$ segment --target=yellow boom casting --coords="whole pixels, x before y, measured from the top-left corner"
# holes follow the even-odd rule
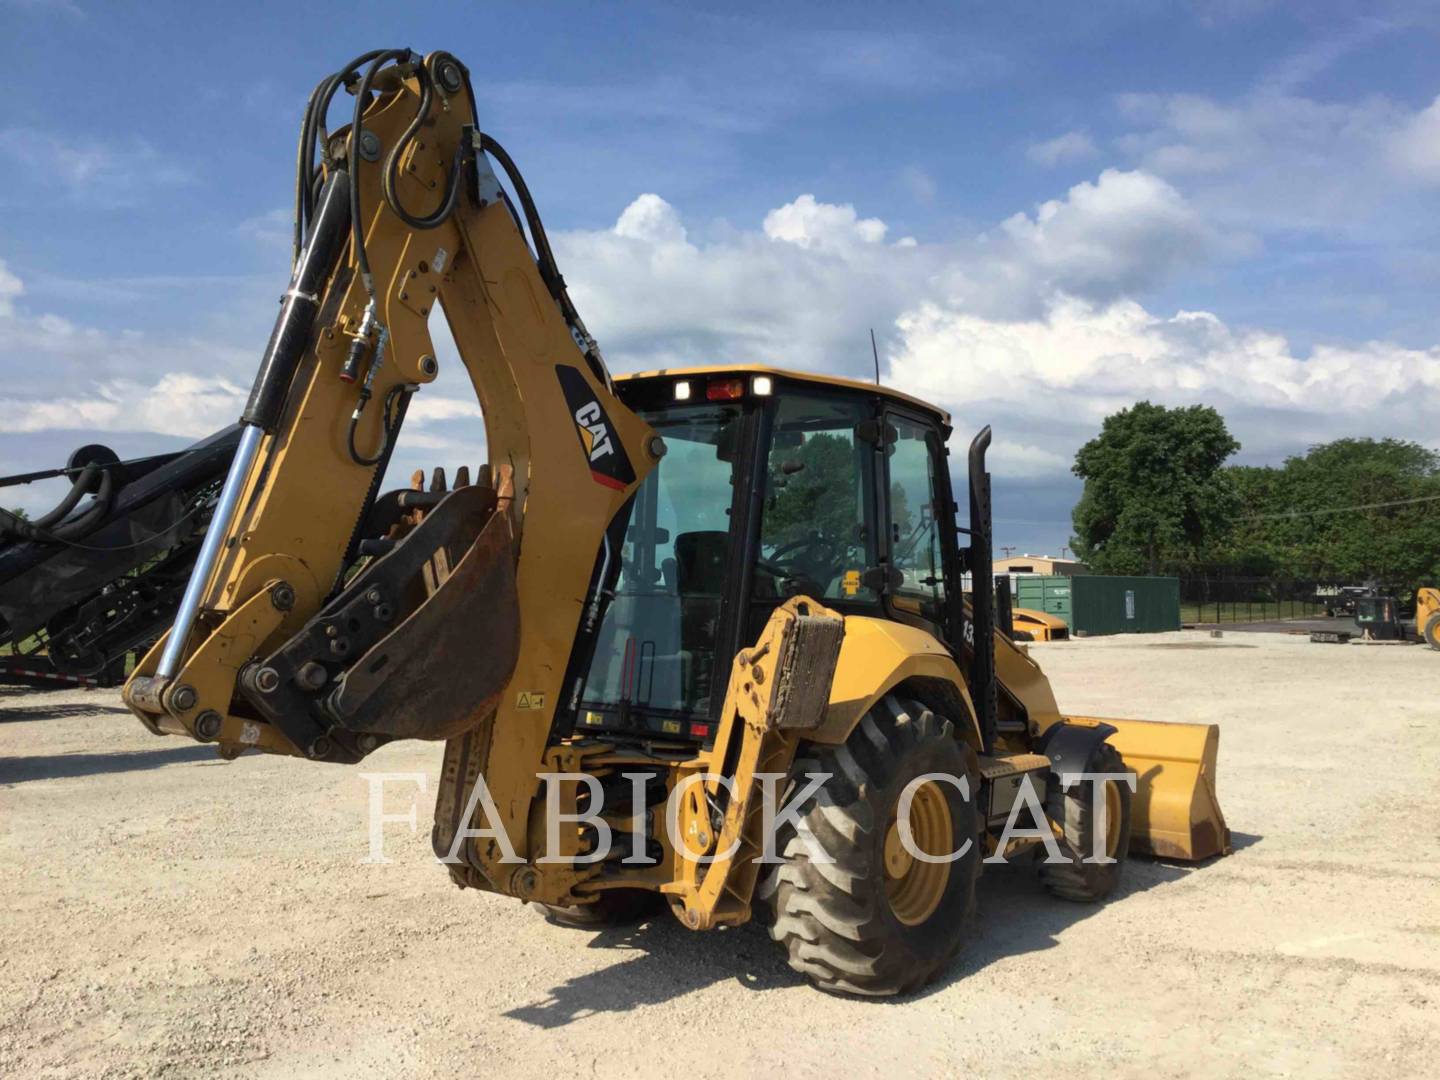
[[[1062,717],[1038,664],[997,630],[989,589],[963,595],[962,574],[991,567],[987,428],[970,444],[968,530],[958,530],[947,452],[949,417],[933,406],[880,386],[758,367],[692,368],[613,380],[570,300],[524,180],[501,146],[480,130],[469,73],[453,55],[384,50],[366,54],[316,87],[301,127],[293,275],[244,414],[241,444],[173,629],[140,664],[124,691],[127,704],[152,731],[214,742],[225,757],[252,750],[353,763],[394,738],[446,741],[433,842],[457,883],[535,901],[559,921],[590,925],[636,915],[659,897],[691,928],[743,922],[763,902],[792,964],[824,989],[872,995],[908,991],[936,975],[960,945],[983,853],[1052,850],[1040,876],[1062,898],[1096,901],[1113,890],[1130,848],[1191,859],[1228,851],[1228,835],[1214,798],[1215,728]],[[490,464],[446,487],[378,492],[410,402],[439,372],[427,323],[441,309],[483,412]],[[326,117],[343,89],[355,98],[350,125],[330,133]]]

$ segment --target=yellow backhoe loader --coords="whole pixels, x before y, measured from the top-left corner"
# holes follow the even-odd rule
[[[353,764],[392,739],[445,742],[433,846],[457,883],[535,902],[558,921],[595,926],[663,904],[692,929],[742,923],[762,903],[792,964],[825,990],[874,996],[909,991],[936,977],[962,943],[983,859],[1046,850],[1039,875],[1059,897],[1094,902],[1114,890],[1128,850],[1196,860],[1230,849],[1215,795],[1216,728],[1063,716],[1038,665],[997,631],[989,589],[961,594],[962,574],[991,568],[987,428],[969,445],[967,529],[957,531],[945,413],[900,392],[837,378],[751,366],[695,368],[613,378],[569,298],[526,184],[505,150],[480,128],[469,72],[453,55],[400,50],[369,52],[315,88],[301,128],[293,274],[242,418],[242,438],[173,627],[133,672],[124,700],[151,731],[211,742],[227,758],[251,750]],[[429,490],[378,491],[410,402],[439,371],[426,324],[442,310],[483,411],[490,465]],[[351,124],[331,133],[325,119],[342,87],[355,97]]]
[[[1440,589],[1432,587],[1421,587],[1416,593],[1416,629],[1418,637],[1432,649],[1440,650]]]

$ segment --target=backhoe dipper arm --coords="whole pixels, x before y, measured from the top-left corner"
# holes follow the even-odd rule
[[[523,182],[500,146],[479,132],[468,72],[453,56],[395,50],[369,53],[316,87],[302,130],[297,197],[297,249],[293,276],[246,408],[240,446],[175,625],[139,666],[124,690],[127,704],[151,730],[216,742],[225,755],[248,749],[350,762],[395,738],[452,739],[482,729],[492,795],[514,844],[524,852],[526,815],[554,717],[580,690],[565,682],[574,644],[593,628],[601,594],[616,572],[625,505],[664,448],[656,435],[614,397],[599,351],[574,312]],[[439,372],[426,322],[437,304],[442,307],[483,413],[490,461],[476,483],[445,494],[407,491],[376,499],[377,485],[413,395]],[[342,85],[356,94],[355,124],[327,134],[325,112]],[[535,250],[490,165],[492,155],[510,174]]]

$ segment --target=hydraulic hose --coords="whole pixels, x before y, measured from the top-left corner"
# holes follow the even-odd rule
[[[100,485],[91,504],[79,516],[47,527],[51,535],[66,541],[81,538],[98,528],[110,511],[115,493],[115,483],[114,474],[111,469],[105,469],[101,474]]]
[[[341,85],[354,78],[359,68],[379,56],[384,50],[372,50],[354,59],[340,71],[323,79],[312,92],[303,118],[298,152],[293,247],[296,262],[303,245],[304,236],[313,216],[322,170],[316,167],[314,158],[317,147],[323,155],[328,151],[326,121],[335,94]]]
[[[395,188],[399,160],[428,116],[433,96],[433,80],[423,65],[417,71],[421,92],[420,102],[414,117],[387,156],[382,171],[382,193],[392,211],[411,228],[425,230],[436,228],[446,220],[453,211],[461,188],[460,176],[467,147],[464,140],[457,144],[447,176],[446,184],[439,206],[430,214],[423,217],[412,216],[403,205]]]
[[[99,467],[92,464],[86,466],[75,479],[69,492],[54,508],[31,523],[36,529],[47,529],[60,521],[69,514],[93,485]]]
[[[368,65],[355,92],[355,102],[348,149],[348,170],[351,177],[359,177],[360,154],[363,130],[363,116],[375,77],[387,62],[408,60],[413,53],[407,49],[381,51]],[[355,183],[350,186],[350,210],[355,260],[364,286],[372,301],[377,296],[364,242],[365,221],[361,215],[360,185]]]
[[[516,193],[533,245],[538,270],[544,283],[579,343],[594,374],[608,388],[613,389],[612,381],[597,344],[586,328],[569,295],[567,286],[559,270],[544,227],[533,198],[517,165],[501,145],[492,136],[481,133],[481,150],[494,158],[498,162]],[[469,91],[469,77],[466,73],[466,86]]]
[[[85,467],[74,479],[71,489],[61,501],[47,513],[31,522],[7,511],[0,515],[0,535],[9,534],[23,540],[64,543],[83,537],[98,528],[110,511],[116,491],[114,471],[110,468],[92,464]],[[76,517],[66,520],[85,494],[94,487],[97,475],[99,480],[94,501]]]
[[[366,467],[377,465],[388,458],[408,405],[411,390],[408,384],[401,383],[394,386],[388,391],[383,403],[382,438],[380,447],[374,455],[368,456],[362,454],[357,450],[356,437],[359,420],[363,410],[358,407],[352,415],[347,432],[347,443],[350,457],[356,464]]]

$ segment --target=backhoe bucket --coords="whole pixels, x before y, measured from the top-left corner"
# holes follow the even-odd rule
[[[515,570],[515,542],[508,510],[500,508],[501,497],[488,482],[445,490],[395,492],[382,498],[367,531],[410,514],[409,529],[387,552],[369,562],[298,633],[241,676],[240,685],[250,705],[305,755],[315,760],[357,761],[383,742],[395,739],[449,740],[477,723],[494,708],[515,667],[519,645],[519,606]]]
[[[1137,776],[1137,789],[1132,800],[1131,852],[1184,861],[1196,861],[1232,852],[1230,834],[1217,798],[1215,785],[1219,731],[1218,725],[1173,723],[1123,719],[1066,717],[1086,721],[1101,720],[1117,729],[1110,741]]]

